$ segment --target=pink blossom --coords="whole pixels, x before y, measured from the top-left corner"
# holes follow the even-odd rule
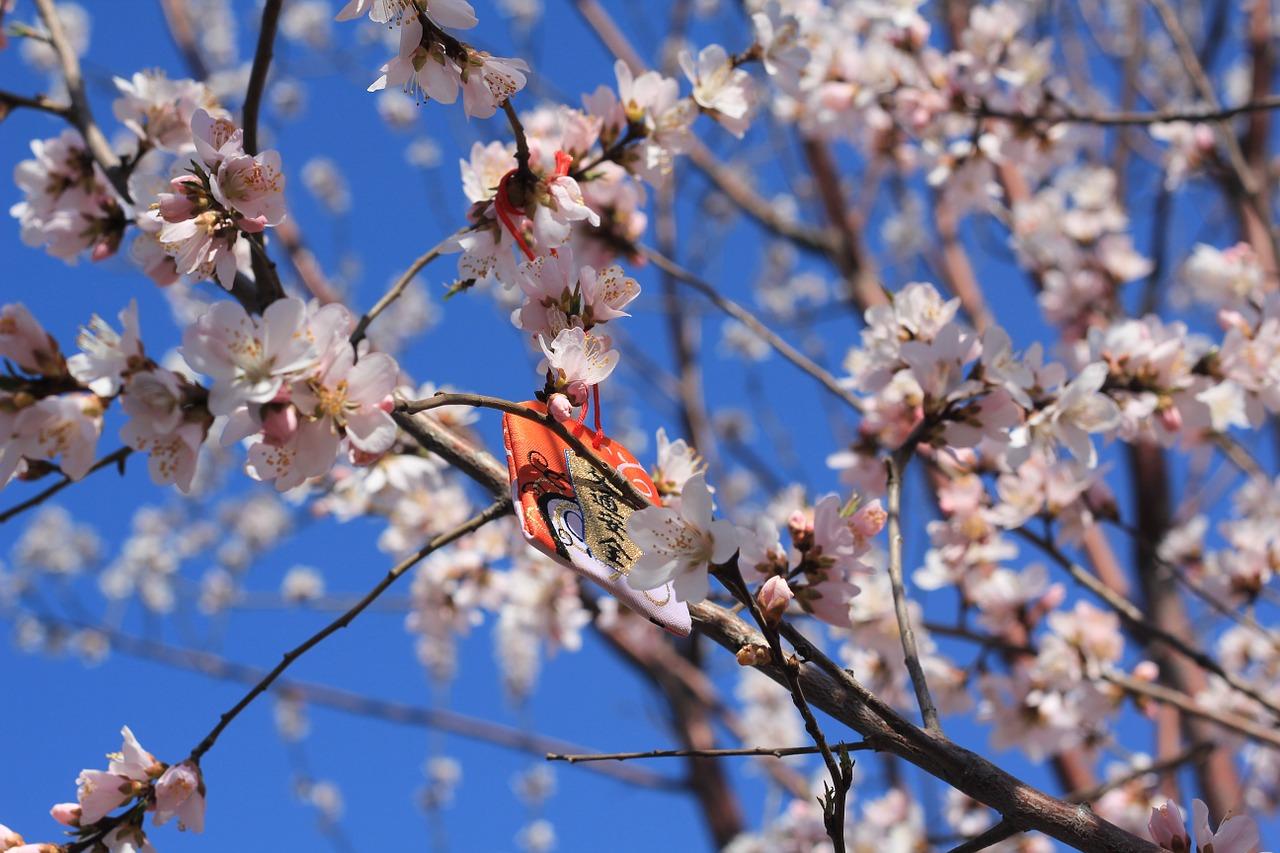
[[[1202,800],[1194,799],[1192,803],[1193,823],[1197,845],[1202,853],[1255,853],[1260,843],[1260,836],[1256,822],[1248,815],[1230,815],[1222,821],[1216,832],[1210,831],[1208,809]]]
[[[94,461],[95,450],[102,425],[102,407],[97,397],[91,394],[65,394],[58,396],[46,397],[23,409],[14,417],[0,446],[0,484],[6,483],[18,469],[23,459],[50,461],[61,456],[60,468],[70,479],[78,480],[87,474]]]
[[[563,389],[577,382],[589,387],[604,381],[611,374],[619,359],[619,354],[610,347],[611,341],[608,336],[597,336],[585,332],[580,328],[575,327],[562,330],[549,345],[540,335],[539,341],[545,355],[544,363],[539,366],[540,371],[549,371],[555,388]]]
[[[78,789],[77,794],[81,812],[81,819],[83,826],[95,823],[134,797],[143,788],[139,782],[127,777],[102,771],[86,769],[82,771],[77,780]]]
[[[114,396],[118,393],[127,371],[140,367],[144,359],[138,324],[136,300],[131,300],[129,306],[118,314],[123,330],[118,333],[97,315],[93,316],[89,325],[82,328],[76,341],[82,352],[68,359],[67,364],[70,374],[99,396],[106,398]]]
[[[66,374],[66,367],[57,343],[43,328],[26,307],[21,303],[9,303],[0,308],[0,357],[7,359],[24,371],[32,375],[58,376]]]
[[[654,506],[633,513],[626,522],[627,531],[642,553],[627,577],[627,584],[638,590],[656,589],[671,581],[678,600],[692,602],[704,600],[709,591],[708,566],[728,561],[737,549],[737,535],[729,521],[712,519],[712,496],[701,473],[685,483],[680,510]]]
[[[156,810],[154,821],[156,825],[162,825],[175,815],[179,821],[179,828],[183,830],[190,829],[196,833],[204,832],[205,790],[203,779],[197,763],[188,760],[168,768],[155,784]]]
[[[122,95],[113,102],[113,110],[116,117],[140,138],[163,150],[178,151],[192,148],[191,119],[197,109],[208,108],[216,100],[204,83],[190,79],[170,80],[160,71],[145,71],[135,73],[130,80],[114,77],[114,83]]]
[[[182,355],[193,369],[213,379],[209,397],[209,410],[215,415],[226,415],[244,404],[271,402],[286,381],[300,376],[317,364],[321,353],[320,343],[308,331],[306,306],[300,299],[289,298],[274,301],[260,317],[250,317],[238,303],[227,301],[217,302],[184,333]]]

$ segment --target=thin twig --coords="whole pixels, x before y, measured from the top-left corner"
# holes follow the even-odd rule
[[[46,501],[74,482],[79,482],[64,475],[63,479],[46,488],[37,494],[0,513],[0,524],[4,523],[23,512]],[[134,451],[128,446],[120,448],[97,461],[88,471],[85,476],[106,467],[116,464],[123,465],[125,459]]]
[[[419,272],[443,253],[451,242],[470,229],[463,228],[441,241],[415,260],[368,312],[360,318],[350,338],[350,342],[354,345],[359,343],[365,336],[369,325],[384,311],[401,296],[405,289]]]
[[[24,108],[37,110],[49,113],[64,119],[70,119],[72,110],[69,105],[53,101],[42,95],[38,95],[30,97],[0,89],[0,119],[4,118],[13,109]]]
[[[852,673],[840,666],[784,619],[777,627],[803,661],[796,671],[810,703],[847,725],[886,752],[899,756],[1029,830],[1037,830],[1079,850],[1133,853],[1159,853],[1160,847],[1122,830],[1088,810],[1049,795],[1023,782],[984,758],[951,742],[946,738],[913,725],[862,685]],[[760,634],[722,607],[705,602],[689,605],[696,629],[732,652],[763,642]],[[775,681],[785,685],[784,675],[773,665],[755,667]]]
[[[1225,669],[1208,654],[1149,620],[1133,602],[1115,592],[1084,568],[1067,557],[1052,540],[1040,536],[1025,528],[1020,528],[1013,531],[1017,535],[1035,544],[1078,582],[1104,602],[1137,633],[1162,642],[1205,670],[1218,676],[1236,690],[1259,703],[1279,719],[1280,708],[1248,684]]]
[[[658,268],[701,293],[726,314],[742,323],[791,363],[817,380],[823,387],[857,411],[862,412],[864,403],[843,387],[835,377],[783,339],[745,308],[718,293],[714,286],[650,247],[641,245],[635,249],[653,262]]]
[[[508,513],[512,507],[510,498],[498,500],[481,512],[452,530],[436,537],[416,552],[400,562],[352,608],[299,645],[284,654],[282,660],[260,680],[229,710],[222,714],[217,724],[191,752],[192,760],[198,761],[215,743],[226,727],[275,681],[293,662],[329,636],[348,625],[384,591],[407,571],[431,553],[482,527],[489,522]]]
[[[35,4],[49,34],[49,42],[57,54],[71,103],[66,115],[80,132],[91,155],[102,169],[123,199],[130,200],[126,176],[122,173],[120,161],[94,120],[87,96],[78,58],[70,44],[62,27],[53,0],[35,0]]]
[[[1022,123],[1075,124],[1087,124],[1103,126],[1124,126],[1147,125],[1172,122],[1204,123],[1226,121],[1243,114],[1280,109],[1280,95],[1273,95],[1264,98],[1229,107],[1218,107],[1200,110],[1172,109],[1153,111],[1125,111],[1109,113],[1093,113],[1077,111],[1064,105],[1059,105],[1060,113],[1028,113],[995,109],[982,105],[969,109],[973,115],[984,118],[994,118]]]
[[[979,835],[952,848],[948,853],[976,853],[989,848],[1021,832],[1015,825],[1004,818]]]
[[[930,692],[920,659],[910,615],[904,582],[902,560],[901,504],[902,478],[913,452],[915,441],[914,434],[886,460],[887,476],[888,525],[889,547],[888,572],[891,583],[896,617],[907,668],[926,729],[935,733],[941,733],[939,716]]]
[[[1187,764],[1201,761],[1213,751],[1214,745],[1208,742],[1199,742],[1174,756],[1151,764],[1145,767],[1136,768],[1129,772],[1088,789],[1073,792],[1066,797],[1069,801],[1083,803],[1095,802],[1107,793],[1150,775],[1167,773]]]
[[[567,754],[547,752],[545,759],[549,761],[564,761],[571,764],[606,761],[624,761],[638,759],[695,757],[715,758],[744,756],[780,758],[790,756],[815,754],[821,752],[817,746],[800,746],[796,747],[772,747],[705,749],[662,749],[634,752]],[[843,742],[830,745],[832,750],[858,751],[875,749],[872,745],[865,742]]]
[[[594,452],[582,441],[563,425],[543,413],[516,402],[479,394],[441,392],[429,398],[414,401],[400,400],[397,409],[404,413],[418,413],[445,406],[457,405],[498,410],[539,424],[547,428],[596,468],[614,488],[618,490],[634,509],[643,509],[653,504],[628,480]]]
[[[804,690],[798,676],[796,664],[788,660],[782,648],[777,629],[764,618],[739,569],[735,558],[724,566],[718,568],[717,574],[734,596],[747,608],[769,647],[774,664],[781,672],[794,704],[825,765],[831,779],[826,798],[822,803],[825,829],[832,842],[834,853],[845,853],[844,835],[845,809],[847,793],[852,782],[852,766],[845,751],[841,753],[841,759],[837,760],[805,697]]]
[[[1214,122],[1220,143],[1226,150],[1229,162],[1254,214],[1265,231],[1271,251],[1271,264],[1280,263],[1280,243],[1272,226],[1271,212],[1255,173],[1248,163],[1234,130],[1226,120]],[[1166,0],[1147,0],[1156,10],[1161,21],[1172,40],[1184,67],[1202,98],[1215,110],[1222,109],[1214,87],[1198,57],[1192,44],[1175,11]]]
[[[1113,684],[1130,693],[1146,697],[1175,707],[1187,714],[1212,722],[1273,748],[1280,748],[1280,730],[1259,724],[1235,713],[1208,708],[1183,693],[1152,682],[1141,680],[1118,673],[1104,672],[1097,677],[1101,680]]]
[[[283,0],[266,0],[263,9],[257,43],[243,106],[243,139],[245,152],[251,156],[258,154],[258,132],[259,112],[273,54],[274,41]]]

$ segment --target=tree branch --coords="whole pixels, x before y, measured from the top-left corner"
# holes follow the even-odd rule
[[[79,482],[68,477],[64,474],[62,480],[48,487],[39,493],[0,513],[0,525],[25,511],[44,502],[75,482]],[[134,451],[128,446],[120,448],[97,461],[84,476],[114,464],[120,465],[122,472],[124,460]]]
[[[802,634],[784,621],[778,627],[803,659],[795,671],[810,703],[858,732],[878,749],[897,755],[989,807],[1025,829],[1039,831],[1087,853],[1159,853],[1160,847],[1123,831],[1086,808],[1054,798],[1022,781],[980,756],[951,742],[945,737],[914,726],[859,683],[853,675],[836,664]],[[763,638],[729,611],[705,601],[689,606],[697,629],[733,653],[746,646],[762,644]],[[786,679],[776,666],[767,664],[756,667],[781,685]]]
[[[68,41],[55,8],[53,0],[35,0],[35,5],[49,33],[49,41],[57,55],[71,103],[65,116],[79,129],[91,156],[103,170],[118,193],[126,200],[130,200],[126,176],[122,171],[120,161],[94,120],[87,96],[78,58]]]
[[[260,107],[271,63],[277,26],[283,0],[266,0],[263,9],[257,43],[243,106],[244,151],[251,156],[259,153],[258,142],[258,128]]]
[[[911,457],[915,439],[914,433],[886,460],[887,482],[889,554],[888,567],[894,602],[894,608],[906,664],[924,724],[930,732],[941,734],[941,726],[937,710],[928,687],[927,680],[921,664],[912,624],[904,585],[902,559],[901,506],[902,478]]]
[[[821,752],[817,746],[801,746],[797,747],[772,747],[705,749],[663,749],[635,752],[567,754],[547,752],[546,761],[563,761],[571,764],[608,761],[624,761],[638,759],[696,757],[713,758],[746,756],[780,758],[790,756],[815,754]],[[840,743],[829,745],[832,750],[858,751],[875,749],[872,745],[864,742]]]
[[[384,311],[401,296],[403,292],[419,272],[438,257],[449,246],[450,242],[467,232],[471,228],[463,228],[447,237],[416,259],[377,302],[372,308],[361,317],[349,340],[355,346],[365,337],[369,325]]]

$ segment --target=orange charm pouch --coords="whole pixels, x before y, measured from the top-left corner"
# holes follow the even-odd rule
[[[646,592],[629,587],[626,577],[639,552],[626,534],[625,523],[632,510],[621,495],[588,460],[582,458],[548,428],[527,418],[504,414],[503,433],[515,506],[523,534],[535,548],[599,585],[624,604],[674,634],[687,637],[692,627],[687,605],[676,600],[670,584]],[[602,435],[597,435],[578,422],[568,421],[564,425],[656,505],[657,490],[644,469],[624,446]],[[543,413],[545,405],[532,400],[523,405]]]

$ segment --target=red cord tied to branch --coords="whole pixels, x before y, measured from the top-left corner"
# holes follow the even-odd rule
[[[579,424],[584,424],[589,410],[594,402],[594,434],[592,438],[592,446],[598,451],[606,438],[602,426],[602,413],[599,395],[599,384],[591,386],[591,397],[584,401],[577,420]]]
[[[536,256],[528,244],[517,222],[517,217],[522,216],[528,219],[528,214],[511,202],[508,190],[508,185],[511,178],[518,174],[519,169],[512,169],[500,179],[494,203],[495,210],[501,223],[512,236],[520,249],[528,260],[534,260]],[[551,180],[567,176],[573,161],[572,156],[561,150],[555,152],[555,167]],[[555,254],[554,248],[551,253]]]

